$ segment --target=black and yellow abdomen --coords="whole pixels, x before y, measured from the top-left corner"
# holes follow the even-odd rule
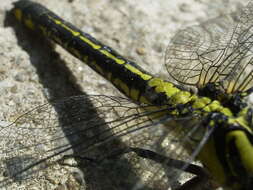
[[[94,70],[111,82],[121,91],[127,96],[136,101],[146,103],[162,103],[156,101],[165,101],[160,99],[165,99],[164,95],[160,94],[154,93],[154,85],[161,85],[152,75],[145,71],[133,62],[126,59],[121,56],[115,51],[109,47],[104,45],[88,34],[81,31],[71,24],[63,20],[55,14],[38,4],[30,1],[23,0],[15,3],[15,7],[13,11],[17,19],[28,27],[29,29],[39,31],[66,49],[77,58],[86,63]],[[171,83],[170,86],[174,86]],[[156,96],[161,96],[160,98]]]

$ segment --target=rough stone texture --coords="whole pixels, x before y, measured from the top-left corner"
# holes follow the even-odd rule
[[[168,1],[162,0],[140,0],[136,1],[118,0],[73,0],[72,2],[65,0],[60,1],[52,0],[36,0],[51,9],[63,18],[69,21],[84,31],[92,35],[106,44],[112,47],[128,58],[134,60],[147,70],[157,75],[163,70],[164,56],[165,49],[171,38],[176,32],[180,28],[193,25],[218,16],[235,11],[244,5],[246,5],[248,0],[172,0]],[[0,56],[1,60],[0,69],[0,101],[1,109],[0,116],[1,124],[4,125],[18,116],[22,111],[30,109],[37,105],[47,102],[47,98],[53,99],[57,99],[83,93],[92,94],[121,95],[109,82],[108,82],[94,72],[80,61],[74,58],[60,47],[56,46],[56,50],[65,64],[60,69],[47,64],[48,56],[47,48],[41,46],[35,42],[30,42],[32,37],[27,34],[16,34],[12,26],[20,27],[13,21],[6,16],[7,11],[11,9],[14,0],[0,0]],[[49,175],[45,174],[45,179],[37,182],[31,187],[18,186],[21,189],[79,189],[80,187],[68,177],[67,170],[62,169],[59,173]],[[78,84],[82,89],[75,89]],[[62,73],[65,71],[70,73]]]

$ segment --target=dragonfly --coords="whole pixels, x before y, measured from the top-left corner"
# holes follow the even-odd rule
[[[114,183],[119,183],[119,189],[166,189],[173,186],[173,182],[177,180],[182,173],[189,173],[194,175],[191,179],[174,189],[191,189],[209,182],[226,189],[239,190],[247,190],[253,188],[253,162],[251,158],[253,154],[252,109],[244,99],[252,93],[252,33],[253,3],[251,2],[240,12],[237,23],[230,22],[229,18],[222,18],[208,21],[201,25],[187,28],[177,33],[166,49],[165,66],[173,82],[154,76],[143,69],[134,62],[127,59],[111,48],[103,44],[90,35],[81,31],[70,23],[65,21],[42,5],[28,0],[21,0],[14,3],[13,14],[17,20],[31,30],[42,34],[47,38],[60,45],[109,81],[127,97],[120,97],[100,95],[74,96],[39,106],[25,113],[16,119],[11,125],[1,128],[2,160],[3,168],[8,169],[6,176],[1,182],[2,186],[6,186],[14,181],[23,181],[27,178],[30,179],[56,164],[73,158],[94,168],[99,168],[111,162],[112,166],[118,169],[115,175],[125,174],[121,182],[109,181],[108,189]],[[145,170],[137,170],[141,167],[136,163],[131,171],[125,166],[128,161],[134,163],[142,159]],[[225,24],[225,33],[216,21]],[[119,157],[123,157],[123,163],[116,164]],[[200,161],[202,167],[191,162]],[[100,179],[110,176],[108,171]],[[197,92],[191,89],[196,88]]]

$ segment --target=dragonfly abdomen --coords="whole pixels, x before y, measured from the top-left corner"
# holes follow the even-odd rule
[[[42,33],[47,37],[59,44],[76,57],[90,66],[91,68],[111,82],[122,92],[127,96],[136,101],[146,103],[165,102],[158,99],[166,99],[163,92],[157,94],[154,85],[150,85],[150,82],[154,77],[135,64],[135,63],[124,58],[111,48],[104,45],[88,34],[81,31],[71,24],[63,20],[55,14],[46,8],[36,3],[29,1],[19,1],[15,3],[15,7],[13,11],[17,19],[30,29]]]

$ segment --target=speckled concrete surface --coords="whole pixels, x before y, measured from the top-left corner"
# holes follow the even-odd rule
[[[89,33],[106,44],[112,47],[128,58],[134,60],[147,70],[157,75],[163,71],[164,53],[167,45],[171,37],[175,34],[178,29],[205,21],[209,18],[213,18],[234,11],[247,4],[248,0],[158,0],[154,1],[150,0],[129,1],[125,0],[75,0],[71,2],[66,0],[59,1],[53,0],[36,0],[46,6],[87,33]],[[61,48],[57,46],[56,50],[60,55],[65,64],[64,68],[59,71],[55,68],[47,68],[51,66],[46,64],[39,69],[37,65],[42,65],[48,61],[46,50],[42,48],[37,44],[28,41],[30,35],[24,34],[18,34],[14,31],[13,26],[11,19],[7,18],[6,14],[12,7],[13,0],[0,0],[0,95],[0,103],[1,107],[0,118],[2,126],[17,117],[24,110],[28,110],[37,105],[47,102],[47,98],[56,99],[84,93],[93,94],[120,95],[120,93],[107,82],[78,60],[74,58]],[[82,187],[70,184],[69,174],[63,175],[65,171],[55,175],[55,178],[39,180],[31,186],[27,187],[21,185],[15,188],[24,189],[78,189]],[[61,73],[66,70],[67,74]],[[77,85],[81,88],[76,89]]]

